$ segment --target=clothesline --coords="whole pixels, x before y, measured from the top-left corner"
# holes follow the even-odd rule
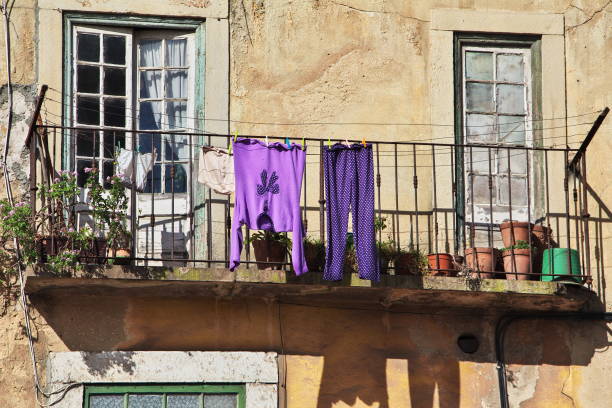
[[[341,126],[345,125],[384,126],[421,126],[444,127],[454,127],[455,124],[416,123],[402,122],[393,123],[373,122],[271,122],[249,121],[233,119],[211,118],[199,118],[187,116],[180,116],[181,119],[186,119],[198,121],[212,121],[219,122],[238,123],[254,125],[285,126],[305,126],[328,125],[336,125]],[[533,119],[503,123],[503,125],[540,122],[547,121],[562,120],[581,117],[595,114],[599,114],[602,110],[589,112],[568,116],[563,116],[552,118]],[[73,105],[50,98],[45,99],[73,108]],[[464,125],[464,127],[470,128],[485,127],[490,127],[490,125]],[[110,115],[125,117],[133,119],[137,116],[119,114],[112,114]],[[175,116],[159,112],[157,115],[171,117]],[[62,92],[52,87],[48,88],[61,95]],[[99,109],[83,108],[82,109],[99,112]],[[125,107],[127,111],[137,111],[134,109]],[[189,128],[193,130],[199,130],[194,128]],[[519,116],[517,115],[506,115],[509,116]]]
[[[437,143],[421,141],[392,141],[366,140],[367,143],[387,145],[420,146],[427,146],[437,148],[495,148],[542,151],[574,151],[578,149],[566,148],[560,148],[535,146],[531,147],[510,145],[476,144]],[[170,134],[175,136],[204,137],[216,137],[225,138],[229,140],[235,136],[226,134],[214,133],[199,133],[177,132],[142,130],[120,129],[117,128],[109,129],[86,127],[72,127],[56,125],[37,125],[38,128],[69,130],[77,131],[92,130],[111,132],[116,132],[135,133],[149,135],[159,135]],[[301,138],[289,138],[294,141],[323,142],[334,142],[342,143],[348,140],[350,143],[361,144],[363,140],[336,138],[320,138],[305,137]],[[267,138],[280,141],[284,141],[287,137],[275,136],[249,135],[238,135],[242,138],[263,139]],[[565,135],[548,138],[565,138]],[[187,145],[197,146],[197,144],[188,143]],[[581,136],[578,134],[571,136]]]

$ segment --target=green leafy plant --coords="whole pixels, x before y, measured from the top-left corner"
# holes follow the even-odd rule
[[[501,248],[500,251],[509,251],[515,249],[531,249],[531,247],[528,242],[527,242],[523,240],[517,240],[515,244],[508,247]]]
[[[85,168],[85,172],[89,174],[85,186],[89,188],[89,203],[92,209],[92,213],[96,226],[100,231],[104,231],[109,248],[114,250],[126,248],[129,248],[131,234],[125,225],[129,199],[128,201],[127,190],[123,183],[122,178],[123,175],[119,173],[106,178],[107,188],[106,190],[99,180],[99,171],[95,168]]]
[[[412,244],[406,249],[400,248],[397,252],[395,258],[396,266],[397,268],[397,261],[401,258],[402,262],[406,262],[409,269],[417,274],[426,275],[429,269],[428,266],[428,259],[425,253],[415,248]]]
[[[285,234],[276,232],[264,231],[258,231],[251,233],[249,237],[246,241],[247,245],[255,241],[267,240],[268,241],[275,241],[280,243],[286,248],[291,247],[292,243],[291,239]]]
[[[33,218],[30,206],[24,202],[20,202],[12,206],[7,200],[0,200],[0,238],[2,242],[4,250],[16,255],[13,239],[17,238],[23,262],[26,264],[32,264],[36,259],[36,249],[35,234]]]

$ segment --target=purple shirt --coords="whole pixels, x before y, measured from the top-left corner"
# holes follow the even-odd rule
[[[294,270],[297,275],[307,272],[307,268],[303,248],[303,226],[301,218],[300,201],[301,187],[305,164],[305,152],[300,145],[294,144],[289,148],[284,144],[278,142],[269,144],[255,139],[239,139],[233,144],[235,179],[235,200],[234,215],[231,230],[230,267],[232,271],[239,265],[243,239],[241,227],[245,223],[250,229],[280,232],[292,232],[292,261]]]

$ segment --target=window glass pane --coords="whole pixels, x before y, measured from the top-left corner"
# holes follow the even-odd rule
[[[106,98],[104,101],[104,125],[108,126],[125,127],[126,120],[125,115],[125,100],[116,98]]]
[[[97,131],[86,129],[81,130],[77,130],[75,133],[76,137],[76,152],[77,156],[86,156],[88,157],[99,156],[99,136]]]
[[[489,52],[479,52],[467,51],[465,54],[466,76],[467,79],[484,80],[493,80],[493,54]]]
[[[511,204],[513,207],[518,206],[527,206],[527,189],[526,178],[512,177],[511,188],[511,192],[509,191],[508,186],[508,177],[499,177],[500,200],[500,204],[506,205],[510,205],[509,197],[511,197]]]
[[[470,193],[468,198],[468,202],[472,203],[472,198],[474,204],[479,204],[486,205],[491,204],[491,199],[494,206],[496,203],[496,197],[495,191],[496,177],[492,177],[492,190],[489,190],[489,175],[472,175],[471,178],[470,185],[468,186]]]
[[[499,54],[497,57],[497,81],[520,82],[524,82],[524,70],[523,55],[519,54]]]
[[[77,175],[77,185],[80,187],[84,187],[86,181],[90,174],[84,171],[85,168],[92,168],[93,166],[93,160],[77,160],[77,169],[76,167]]]
[[[140,134],[138,142],[139,151],[142,153],[151,153],[155,148],[158,152],[156,160],[159,161],[161,160],[160,154],[161,150],[161,135],[157,134]]]
[[[100,124],[100,118],[99,99],[98,97],[82,96],[77,96],[77,122],[81,124],[98,125]]]
[[[139,117],[139,128],[143,130],[157,130],[161,129],[161,102],[140,102]]]
[[[166,121],[167,127],[170,129],[184,128],[186,125],[186,121],[185,119],[187,111],[187,102],[180,102],[170,101],[166,103],[166,115],[167,113]]]
[[[501,148],[503,149],[499,149],[498,158],[498,165],[499,171],[501,175],[506,175],[508,172],[508,164],[510,167],[510,172],[513,174],[526,174],[527,170],[527,156],[525,150],[513,149],[505,149]],[[508,154],[510,159],[510,163],[508,163]]]
[[[187,175],[186,166],[181,164],[177,164],[173,165],[169,164],[166,165],[165,178],[165,192],[168,193],[172,192],[177,193],[185,193],[187,190]],[[174,167],[174,179],[172,179],[172,170]]]
[[[495,128],[494,129],[495,116],[491,115],[473,114],[467,114],[466,120],[467,134],[467,139],[468,143],[492,143],[496,141]]]
[[[187,66],[187,39],[177,39],[175,40],[166,40],[166,66],[177,67]]]
[[[522,114],[526,113],[525,110],[524,85],[517,85],[499,84],[497,87],[497,110],[499,113],[518,114]]]
[[[146,71],[140,71],[140,98],[150,98],[157,99],[163,97],[162,93],[161,70],[150,70]]]
[[[500,143],[509,144],[525,145],[525,118],[520,116],[506,116],[500,115],[498,118],[498,126],[499,132],[498,139]]]
[[[122,68],[114,68],[104,67],[104,93],[110,95],[126,96],[126,70]]]
[[[141,40],[139,44],[139,67],[157,67],[162,66],[161,57],[161,48],[162,40]]]
[[[201,396],[197,394],[187,394],[183,395],[179,394],[173,395],[171,394],[167,396],[167,408],[200,408],[200,404]]]
[[[89,399],[89,404],[90,408],[123,408],[124,399],[124,395],[91,395]]]
[[[114,165],[112,161],[104,161],[103,164],[102,175],[104,188],[110,188],[110,182],[106,179],[114,174]]]
[[[162,395],[130,394],[128,400],[128,408],[162,408]]]
[[[100,47],[98,34],[82,33],[77,33],[77,58],[78,60],[94,62],[99,62]]]
[[[489,84],[475,83],[466,83],[466,94],[467,110],[483,112],[494,112],[493,95],[493,85]]]
[[[86,65],[79,64],[77,67],[77,91],[87,93],[99,93],[100,74],[100,70],[99,66]]]
[[[117,151],[121,148],[125,148],[125,133],[121,131],[105,131],[103,143],[104,143],[104,158],[114,158]]]
[[[169,98],[187,98],[187,86],[188,70],[169,70],[166,74],[166,96]]]
[[[126,40],[124,36],[104,35],[103,38],[103,47],[104,61],[105,63],[125,65],[126,44]]]
[[[466,156],[466,170],[476,172],[482,174],[489,174],[489,156],[493,160],[495,156],[495,152],[496,151],[492,150],[490,156],[487,148],[480,148],[475,147],[471,148],[465,148]],[[493,163],[490,170],[495,172],[495,167]]]
[[[150,193],[152,192],[157,193],[161,193],[161,166],[162,165],[158,164],[153,166],[153,170],[147,174],[147,182],[146,186],[144,190],[145,193]],[[151,190],[153,185],[153,191]]]
[[[204,408],[236,408],[237,403],[237,399],[235,394],[209,394],[204,396]]]
[[[183,135],[178,134],[176,135],[168,135],[165,141],[165,159],[169,161],[174,160],[183,160],[189,158],[189,141],[188,137]]]

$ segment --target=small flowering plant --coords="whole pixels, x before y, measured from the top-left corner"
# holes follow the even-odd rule
[[[86,185],[89,190],[89,201],[97,228],[106,232],[108,247],[113,250],[129,248],[130,238],[131,234],[127,229],[125,225],[129,201],[127,194],[127,190],[123,183],[123,174],[119,173],[106,178],[105,181],[109,188],[105,189],[99,180],[99,171],[95,168],[85,168],[85,172],[89,174]]]
[[[16,250],[13,239],[15,238],[18,240],[22,258],[26,264],[30,264],[36,259],[35,236],[33,218],[30,206],[24,202],[20,202],[13,205],[7,200],[0,200],[0,239],[2,243],[3,250],[14,255]]]
[[[47,235],[62,236],[66,236],[70,230],[75,231],[75,211],[76,207],[80,202],[80,189],[77,184],[76,172],[67,171],[60,171],[57,176],[48,187],[43,184],[39,186],[39,195],[44,205],[38,217],[47,222],[42,222],[43,234]]]

